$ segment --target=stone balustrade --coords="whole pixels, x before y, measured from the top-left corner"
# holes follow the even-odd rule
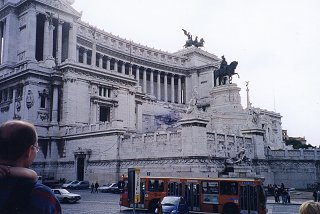
[[[103,123],[99,124],[93,124],[81,126],[71,126],[61,127],[60,129],[60,133],[67,136],[70,135],[78,135],[91,133],[109,130],[115,127],[111,125],[113,124],[111,123]]]
[[[308,150],[310,149],[295,149],[291,150],[267,150],[266,154],[268,159],[271,160],[287,159],[290,160],[320,160],[320,150],[316,149]]]

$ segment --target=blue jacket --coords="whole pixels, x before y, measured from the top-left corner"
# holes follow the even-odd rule
[[[28,179],[20,178],[7,177],[7,178],[0,179],[0,213],[25,214],[61,214],[61,207],[59,202],[51,190],[51,189],[46,186],[35,182]]]

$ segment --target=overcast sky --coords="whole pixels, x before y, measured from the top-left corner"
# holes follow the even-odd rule
[[[239,80],[235,75],[234,80],[241,88],[242,104],[246,108],[245,81],[249,81],[250,95],[251,102],[254,107],[275,111],[282,115],[282,128],[288,131],[289,136],[305,136],[308,144],[320,145],[320,82],[319,55],[320,47],[320,0],[314,0],[240,0],[115,0],[75,0],[74,6],[79,12],[83,11],[82,20],[105,31],[147,46],[173,53],[183,48],[187,38],[183,33],[182,28],[188,31],[195,37],[204,38],[206,44],[203,49],[220,57],[224,54],[228,63],[235,60],[239,62],[237,72],[241,75]]]

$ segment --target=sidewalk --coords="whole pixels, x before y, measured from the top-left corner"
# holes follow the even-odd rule
[[[285,205],[300,205],[304,202],[309,200],[307,199],[294,199],[290,201],[292,203],[288,203]],[[279,204],[279,205],[283,203],[279,202],[281,203],[276,203],[274,199],[270,198],[267,199],[267,204]]]

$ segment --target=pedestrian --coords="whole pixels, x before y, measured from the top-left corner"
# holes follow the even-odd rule
[[[95,192],[98,193],[98,189],[99,185],[97,181],[94,186],[95,188]]]
[[[291,193],[289,189],[288,188],[287,194],[288,192],[287,199],[287,203],[291,203]]]
[[[319,202],[320,200],[320,190],[317,190],[317,202]]]
[[[279,190],[280,189],[276,188],[275,187],[274,192],[275,203],[278,203],[279,201]]]
[[[12,120],[6,122],[0,126],[0,165],[4,165],[7,169],[2,171],[0,181],[0,213],[24,213],[55,214],[61,214],[61,207],[59,202],[51,190],[51,189],[44,185],[36,182],[37,176],[35,172],[27,169],[31,166],[39,150],[38,139],[35,127],[28,122],[16,120]]]
[[[91,188],[91,193],[94,193],[94,190],[95,186],[93,182],[92,181]]]
[[[287,189],[284,189],[282,192],[282,202],[283,204],[287,204],[288,193]]]
[[[319,214],[320,212],[320,203],[318,202],[311,201],[307,201],[305,202],[300,206],[299,211],[300,214]]]
[[[317,202],[317,190],[314,190],[313,193],[313,197],[315,202]]]
[[[162,205],[160,201],[158,201],[157,206],[157,214],[163,214]]]

